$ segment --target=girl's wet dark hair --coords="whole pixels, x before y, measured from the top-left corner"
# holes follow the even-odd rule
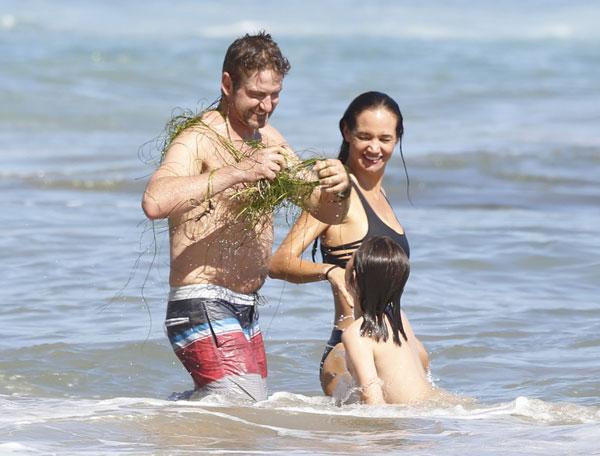
[[[403,117],[399,107],[395,100],[385,93],[374,91],[370,91],[361,94],[354,99],[347,108],[339,122],[339,128],[343,138],[338,158],[342,163],[346,164],[349,156],[349,144],[344,138],[344,126],[351,132],[356,128],[357,121],[357,117],[366,110],[374,110],[380,108],[385,108],[395,116],[397,120],[396,133],[400,146],[400,150],[402,155],[401,142],[404,131],[403,124]]]
[[[353,287],[357,295],[358,303],[363,313],[363,322],[360,329],[361,336],[371,337],[377,341],[387,341],[389,336],[385,322],[385,314],[389,318],[392,329],[393,342],[401,346],[400,333],[406,342],[407,338],[401,321],[401,297],[410,273],[410,264],[408,258],[402,248],[387,236],[375,236],[364,241],[355,254],[353,268]]]

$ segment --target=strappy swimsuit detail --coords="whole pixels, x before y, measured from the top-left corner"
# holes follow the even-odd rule
[[[322,244],[320,245],[323,262],[339,266],[344,268],[351,257],[354,251],[358,249],[364,240],[376,236],[386,236],[390,238],[402,248],[408,257],[410,257],[410,248],[405,233],[400,234],[387,225],[374,211],[356,184],[351,182],[358,195],[367,218],[368,226],[368,230],[366,234],[362,239],[341,245],[329,247]],[[389,200],[383,195],[389,205]]]

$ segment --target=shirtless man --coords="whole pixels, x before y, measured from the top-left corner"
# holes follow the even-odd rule
[[[221,99],[216,109],[203,113],[200,122],[184,130],[170,144],[160,166],[150,178],[143,197],[142,208],[151,220],[168,218],[170,239],[170,292],[165,325],[174,351],[193,378],[196,390],[200,396],[216,393],[239,399],[262,400],[266,398],[266,359],[262,336],[258,325],[257,292],[267,276],[273,241],[272,217],[268,217],[252,228],[244,217],[238,217],[241,201],[230,197],[245,183],[274,179],[277,173],[297,158],[282,136],[268,121],[278,103],[283,79],[291,66],[269,34],[262,32],[256,35],[247,35],[234,41],[228,49],[224,60],[221,81]],[[339,223],[347,211],[350,188],[347,174],[339,160],[320,160],[314,168],[320,182],[306,203],[313,215],[327,223]],[[235,159],[229,149],[232,145],[242,154]],[[258,142],[265,146],[259,149],[254,146]]]

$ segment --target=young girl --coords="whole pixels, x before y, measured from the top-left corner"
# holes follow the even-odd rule
[[[354,296],[354,310],[355,320],[343,333],[342,338],[348,369],[360,393],[361,402],[368,404],[403,403],[412,403],[440,397],[441,391],[434,388],[427,378],[428,359],[421,344],[416,338],[401,308],[400,301],[410,271],[409,260],[400,246],[387,236],[376,236],[363,242],[346,266],[346,286]]]

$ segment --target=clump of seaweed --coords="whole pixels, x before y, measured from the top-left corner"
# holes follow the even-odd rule
[[[231,197],[239,202],[240,210],[236,215],[236,219],[245,218],[249,224],[254,225],[266,216],[285,208],[290,208],[294,205],[305,209],[307,200],[319,183],[310,170],[319,158],[311,158],[300,161],[295,161],[280,171],[273,180],[263,179],[253,183],[245,183],[242,189],[234,193]],[[258,140],[251,140],[245,141],[250,150],[243,151],[239,150],[230,139],[223,136],[202,120],[204,115],[210,110],[214,109],[214,104],[208,108],[198,113],[188,110],[183,110],[175,115],[167,122],[159,149],[161,154],[160,160],[161,164],[167,151],[181,133],[190,128],[200,127],[213,135],[226,152],[230,154],[234,161],[238,163],[266,145]]]
[[[235,193],[232,197],[242,201],[242,207],[236,217],[245,217],[251,225],[255,223],[277,211],[289,208],[294,205],[305,209],[307,200],[319,183],[318,179],[310,179],[310,169],[317,162],[318,158],[310,158],[296,163],[281,170],[273,180],[262,179],[252,184],[246,184],[245,188]]]

